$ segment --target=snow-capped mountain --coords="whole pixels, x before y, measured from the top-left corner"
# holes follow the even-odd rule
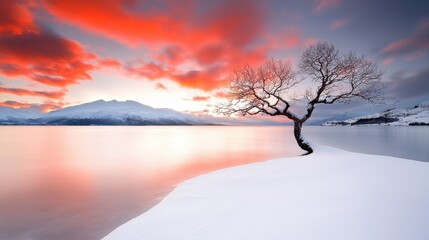
[[[18,108],[4,107],[0,107],[0,124],[24,124],[30,120],[38,119],[42,117],[44,115],[43,114],[39,109],[35,108]]]
[[[69,107],[47,113],[31,114],[24,114],[24,111],[13,111],[16,110],[25,110],[23,109],[8,109],[0,112],[0,119],[6,119],[9,121],[0,122],[0,124],[35,124],[58,125],[202,125],[209,124],[200,118],[190,115],[178,112],[171,109],[160,108],[158,109],[133,101],[118,101],[114,100],[110,101],[99,100],[92,102]]]
[[[373,114],[349,119],[340,121],[329,121],[322,124],[326,126],[347,125],[391,125],[398,126],[421,125],[429,125],[429,101],[406,109],[389,109],[380,113]]]

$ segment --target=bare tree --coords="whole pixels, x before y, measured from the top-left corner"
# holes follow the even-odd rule
[[[235,70],[227,88],[227,101],[220,103],[216,106],[216,112],[225,115],[239,114],[243,115],[250,115],[263,114],[273,116],[284,116],[293,121],[294,125],[294,136],[299,146],[309,153],[314,152],[309,143],[305,141],[301,133],[302,126],[311,116],[317,104],[332,104],[337,102],[348,103],[357,97],[373,103],[383,102],[382,91],[383,86],[381,79],[383,72],[379,69],[378,65],[362,56],[357,56],[355,52],[341,53],[331,44],[323,42],[309,46],[303,53],[298,66],[298,71],[293,71],[290,63],[282,60],[268,60],[261,66],[257,68],[246,65],[239,67]],[[298,99],[307,101],[307,109],[302,117],[291,111],[291,104]],[[303,81],[308,81],[314,87],[309,87],[304,91],[297,89],[303,85]]]

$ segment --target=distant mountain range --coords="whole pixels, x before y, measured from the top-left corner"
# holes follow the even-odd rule
[[[199,117],[175,111],[171,109],[161,108],[155,108],[133,101],[118,101],[114,100],[110,101],[99,100],[97,101],[69,107],[46,113],[42,113],[36,109],[17,109],[5,107],[0,107],[0,124],[3,125],[205,125],[212,124]]]
[[[290,125],[290,122],[280,122],[273,118],[266,118],[262,119],[254,118],[222,118],[210,116],[199,116],[188,114],[165,108],[154,108],[135,101],[119,101],[115,100],[109,101],[100,100],[44,113],[35,108],[20,108],[0,107],[0,125]],[[406,109],[390,109],[383,112],[359,117],[347,118],[347,114],[343,115],[339,115],[326,121],[313,123],[311,125],[335,126],[342,125],[429,125],[429,102],[428,102]]]
[[[421,125],[425,125],[429,126],[429,101],[406,109],[389,109],[380,113],[373,114],[364,116],[356,117],[344,120],[337,120],[327,121],[321,125],[327,126],[350,125],[383,125],[406,126]]]

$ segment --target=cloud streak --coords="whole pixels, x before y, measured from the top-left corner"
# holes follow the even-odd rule
[[[0,87],[0,93],[7,94],[11,94],[19,96],[31,96],[47,98],[52,99],[62,99],[65,95],[66,91],[65,90],[61,91],[34,91],[26,89],[18,88],[10,88]]]
[[[387,58],[390,57],[395,57],[402,56],[411,57],[416,54],[420,54],[429,50],[429,18],[424,18],[426,19],[421,20],[416,29],[411,35],[405,38],[397,40],[389,44],[381,50],[382,56]]]
[[[349,23],[349,20],[347,19],[337,19],[333,21],[332,21],[330,25],[330,28],[333,30],[335,30],[343,27]]]
[[[61,103],[56,103],[49,101],[39,104],[30,103],[26,102],[22,102],[7,100],[9,101],[6,101],[0,102],[0,106],[6,107],[17,108],[35,108],[40,110],[41,111],[46,112],[59,109],[63,107],[63,104]]]

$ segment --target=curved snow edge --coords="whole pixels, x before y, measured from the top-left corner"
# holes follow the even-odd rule
[[[124,224],[103,239],[393,239],[429,239],[429,230],[426,225],[429,219],[429,164],[400,158],[353,153],[328,147],[313,145],[315,153],[299,157],[277,159],[219,170],[183,182],[160,203],[148,211]]]

